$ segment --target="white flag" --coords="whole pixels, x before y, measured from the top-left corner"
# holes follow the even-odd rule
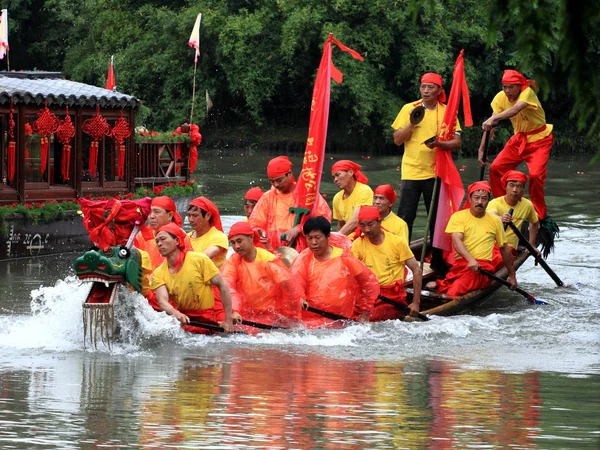
[[[194,27],[189,39],[188,44],[190,47],[194,47],[196,49],[195,56],[195,63],[197,63],[198,57],[200,54],[200,27],[202,15],[200,12],[197,16]]]
[[[9,49],[8,40],[8,16],[7,9],[3,9],[0,18],[0,59],[3,59]]]

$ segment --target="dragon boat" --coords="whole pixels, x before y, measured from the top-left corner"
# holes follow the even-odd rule
[[[94,246],[74,261],[74,270],[79,279],[85,282],[90,282],[90,289],[83,304],[84,342],[90,341],[95,347],[100,340],[109,346],[115,331],[114,310],[120,286],[143,295],[143,281],[142,254],[132,245],[135,236],[143,226],[150,210],[151,198],[138,200],[117,200],[113,199],[99,202],[81,201],[84,225]],[[489,287],[472,291],[456,298],[425,289],[421,290],[421,317],[434,315],[443,316],[458,314],[469,308],[474,308],[483,302],[502,286],[501,281],[493,281]],[[193,322],[192,326],[185,326],[186,331],[194,333],[212,333],[222,331],[218,325]],[[515,260],[515,269],[519,268],[531,254],[526,248],[519,247],[519,253]],[[434,278],[435,274],[425,262],[423,270],[423,285]],[[411,249],[415,255],[421,255],[423,240],[411,242]],[[409,303],[414,293],[412,286],[412,280],[409,275],[405,284]],[[287,266],[291,265],[295,252],[290,248],[283,256]],[[502,280],[506,280],[508,276],[507,268],[502,268],[494,274]],[[248,331],[248,324],[238,328]],[[263,327],[269,329],[278,327]]]

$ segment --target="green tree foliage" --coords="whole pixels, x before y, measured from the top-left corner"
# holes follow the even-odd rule
[[[194,69],[193,50],[186,45],[198,11],[202,12],[201,53],[197,69],[194,122],[205,120],[205,89],[209,92],[226,128],[277,126],[306,127],[314,80],[326,37],[331,31],[337,39],[366,56],[362,63],[333,48],[333,62],[345,75],[342,85],[332,84],[331,129],[348,133],[361,134],[389,143],[390,125],[403,103],[417,99],[419,78],[427,70],[442,73],[448,90],[454,61],[461,49],[465,49],[466,69],[476,124],[489,115],[491,98],[499,90],[502,69],[514,68],[539,81],[550,120],[567,125],[570,111],[582,128],[600,132],[599,34],[600,26],[597,2],[568,2],[564,0],[535,0],[528,2],[513,0],[314,0],[23,0],[9,7],[12,67],[18,69],[62,70],[68,78],[100,86],[104,86],[110,55],[115,55],[118,89],[141,98],[147,111],[146,126],[156,129],[169,129],[189,120]]]

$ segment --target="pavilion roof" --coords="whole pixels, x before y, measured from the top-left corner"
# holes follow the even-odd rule
[[[105,107],[134,109],[139,106],[140,100],[135,97],[118,92],[78,82],[66,80],[61,72],[0,72],[0,104],[7,104],[12,100],[14,104],[33,104],[41,106],[47,100],[49,106],[79,106],[94,107],[98,105]]]

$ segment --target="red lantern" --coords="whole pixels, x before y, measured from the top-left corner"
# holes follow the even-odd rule
[[[118,119],[113,127],[111,134],[115,142],[118,146],[118,179],[124,179],[125,155],[125,149],[124,140],[131,136],[131,131],[128,121],[123,117],[123,113],[121,110],[121,117]]]
[[[47,104],[38,114],[38,119],[33,124],[33,131],[42,136],[40,140],[40,152],[41,162],[40,173],[42,178],[46,170],[48,158],[49,146],[49,137],[56,132],[59,125],[59,119],[48,109]]]
[[[96,105],[96,114],[92,117],[84,122],[82,126],[83,132],[91,136],[92,140],[90,144],[88,170],[91,177],[95,178],[97,174],[97,166],[99,142],[98,141],[104,136],[109,136],[111,132],[111,129],[105,118],[100,115],[100,106]]]
[[[61,121],[57,130],[56,133],[58,141],[63,145],[63,148],[61,162],[61,171],[64,182],[70,178],[70,161],[71,147],[70,143],[75,134],[75,130],[68,112],[68,108],[66,106],[65,119]]]

